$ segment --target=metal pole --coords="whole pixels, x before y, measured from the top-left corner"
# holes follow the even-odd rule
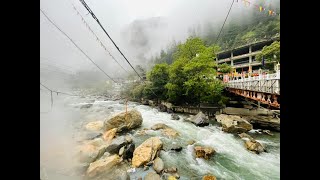
[[[127,104],[128,100],[126,98],[126,106],[125,119],[127,119]]]

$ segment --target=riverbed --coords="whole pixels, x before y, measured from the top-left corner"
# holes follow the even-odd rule
[[[280,179],[280,132],[272,132],[275,136],[271,136],[264,134],[260,134],[254,129],[247,133],[266,147],[267,151],[258,155],[248,151],[244,145],[244,141],[235,135],[223,132],[218,123],[211,121],[210,126],[198,127],[191,123],[182,120],[190,115],[179,114],[181,120],[171,120],[171,114],[164,112],[160,112],[156,109],[151,107],[132,102],[128,102],[128,110],[135,108],[142,114],[143,122],[141,127],[130,132],[133,137],[133,141],[137,148],[144,140],[154,136],[158,136],[164,144],[164,149],[171,144],[177,144],[183,147],[182,151],[178,152],[172,151],[161,151],[160,156],[163,160],[166,167],[176,166],[181,179],[199,179],[203,176],[210,173],[216,176],[218,180],[223,179],[232,179],[243,180],[254,179],[269,180]],[[74,148],[78,142],[84,139],[86,135],[84,127],[88,122],[101,120],[102,121],[118,113],[125,111],[126,107],[123,101],[113,101],[97,97],[82,98],[78,97],[66,97],[61,95],[55,98],[53,107],[50,111],[50,98],[46,95],[42,95],[41,108],[44,113],[40,113],[40,120],[41,125],[40,130],[40,152],[41,170],[40,174],[43,179],[82,179],[82,175],[76,172],[75,167],[80,166],[74,157]],[[156,123],[163,123],[174,129],[180,134],[178,138],[172,139],[162,135],[160,131],[146,130],[146,135],[139,135],[138,131],[145,128],[149,128]],[[195,157],[193,153],[193,147],[196,145],[202,145],[209,146],[215,149],[216,153],[211,159],[207,160]],[[142,169],[137,169],[135,173],[129,173],[131,179],[137,179],[146,173]],[[197,142],[192,145],[188,145],[187,140],[193,140]],[[79,108],[86,104],[93,104],[88,108]]]

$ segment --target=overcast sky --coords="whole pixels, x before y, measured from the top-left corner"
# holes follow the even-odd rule
[[[220,28],[231,4],[233,0],[86,0],[86,2],[95,14],[112,38],[134,66],[139,64],[143,65],[145,60],[136,57],[137,53],[141,53],[146,57],[158,52],[167,46],[171,40],[184,41],[188,34],[188,28],[209,22],[214,23],[215,21]],[[125,69],[130,70],[129,66],[114,47],[111,42],[91,16],[78,0],[41,0],[40,8],[86,52],[89,57],[98,64],[109,74],[113,77],[120,75],[124,72],[107,54],[99,44],[94,36],[86,27],[71,5],[73,3],[92,29],[97,35],[106,47]],[[40,61],[42,65],[50,63],[71,71],[97,69],[86,57],[45,18],[40,11],[40,57]],[[136,20],[146,20],[153,17],[159,17],[163,18],[166,24],[163,28],[150,29],[144,32],[149,40],[147,48],[139,49],[130,45],[128,37],[123,35],[127,28]],[[235,2],[229,17],[241,17],[254,7],[246,7],[241,0]],[[251,0],[252,2],[269,1],[270,4],[274,0]]]

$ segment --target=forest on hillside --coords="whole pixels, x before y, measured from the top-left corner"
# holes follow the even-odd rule
[[[223,28],[220,36],[217,42],[216,41],[220,30],[222,25],[218,26],[211,23],[206,24],[201,27],[190,27],[189,31],[190,37],[200,37],[204,42],[206,46],[211,46],[215,44],[219,46],[221,51],[235,48],[239,46],[259,41],[273,38],[280,37],[280,15],[269,15],[261,12],[254,9],[249,12],[246,16],[240,17],[233,17],[227,22]],[[158,55],[151,57],[152,64],[156,64],[163,63],[171,64],[173,61],[173,55],[177,50],[178,45],[182,43],[180,42],[173,41],[169,43],[166,49],[162,49]],[[275,7],[275,12],[280,12],[280,7]]]

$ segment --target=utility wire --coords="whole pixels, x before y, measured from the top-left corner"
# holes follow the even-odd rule
[[[71,3],[73,7],[73,8],[76,12],[78,16],[79,15],[86,26],[89,30],[96,38],[100,43],[100,44],[102,47],[108,54],[122,69],[128,73],[128,72],[114,57],[110,52],[111,51],[108,51],[104,44],[102,42],[90,27],[83,17],[80,13],[76,8],[73,3]]]
[[[79,0],[91,15],[96,21],[108,37],[112,42],[117,49],[127,62],[135,72],[140,78],[144,83],[144,81],[143,79],[139,74],[131,64],[129,61],[121,51],[119,48],[107,32],[102,25],[99,20],[95,15],[91,9],[89,7],[84,0]]]
[[[40,85],[47,89],[48,91],[57,93],[58,94],[56,95],[61,94],[72,96],[79,96],[77,95],[71,94],[59,91],[52,90],[40,82]]]
[[[228,17],[232,7],[234,3],[234,0],[233,0],[228,12],[223,24],[221,28],[217,38],[214,44],[216,44],[219,38],[223,28]]]
[[[121,51],[119,48],[107,32],[102,25],[99,20],[95,15],[88,5],[86,3],[84,0],[79,0],[91,15],[92,16],[95,21],[96,19],[96,21],[105,33],[112,42],[117,49],[127,62],[139,77],[141,79],[144,84],[146,84],[144,80],[135,69],[131,64],[129,61]],[[157,97],[158,97],[154,92],[150,89],[153,94]]]
[[[42,13],[50,22],[51,23],[62,33],[78,48],[95,66],[99,69],[109,78],[110,78],[113,82],[118,83],[112,78],[104,71],[88,56],[73,40],[64,32],[46,15],[44,11],[40,8],[40,10]]]
[[[50,91],[50,95],[51,105],[50,111],[44,112],[39,112],[42,113],[48,113],[52,111],[53,105],[53,92],[55,92],[58,96],[59,92],[61,94],[72,96],[76,96],[78,95],[73,95],[71,94],[58,91],[53,90],[49,88],[45,85],[40,82],[41,87],[42,86],[49,91]],[[39,89],[43,91],[45,89],[41,89],[41,88]]]

